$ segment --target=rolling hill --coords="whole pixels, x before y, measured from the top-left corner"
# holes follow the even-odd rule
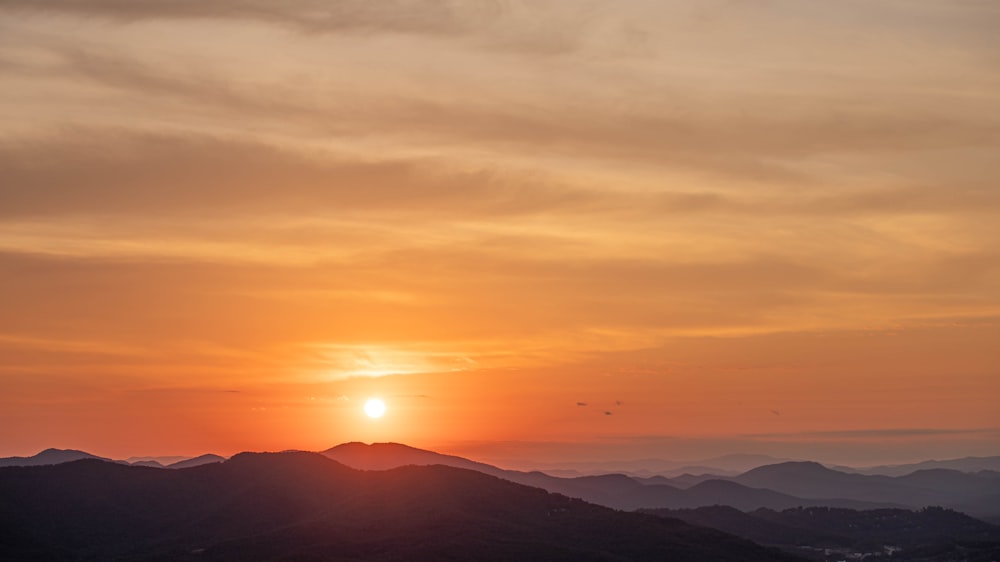
[[[242,453],[227,461],[178,470],[165,470],[85,460],[51,466],[2,468],[0,476],[0,560],[311,560],[716,560],[720,561],[793,560],[797,558],[715,530],[643,514],[620,512],[495,478],[475,471],[442,466],[410,466],[384,471],[358,471],[315,453],[291,452],[266,454]]]
[[[354,468],[370,470],[378,470],[409,465],[443,465],[470,469],[518,483],[617,509],[632,510],[643,508],[686,508],[720,504],[734,505],[744,509],[768,508],[783,509],[790,507],[826,505],[862,509],[897,506],[899,504],[832,497],[804,499],[770,490],[755,489],[737,482],[726,482],[716,479],[702,482],[698,485],[683,488],[664,483],[667,479],[658,478],[642,480],[620,474],[611,474],[566,478],[556,477],[540,472],[523,472],[507,470],[455,456],[441,454],[394,443],[379,443],[368,445],[361,443],[349,443],[326,450],[322,454]]]
[[[897,477],[874,475],[851,474],[833,470],[813,462],[789,462],[757,468],[730,479],[735,482],[751,487],[768,489],[806,499],[821,498],[840,498],[860,501],[879,502],[915,508],[942,506],[956,509],[977,517],[991,518],[1000,515],[1000,480],[984,473],[967,473],[946,469],[924,470]]]

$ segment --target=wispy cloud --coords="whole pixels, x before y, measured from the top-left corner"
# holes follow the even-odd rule
[[[1000,428],[992,428],[899,428],[877,429],[842,430],[791,432],[755,434],[743,435],[747,438],[768,440],[773,439],[792,439],[875,440],[919,438],[934,437],[963,436],[1000,435]]]
[[[618,430],[624,442],[655,427],[675,430],[677,439],[636,440],[622,451],[670,445],[696,433],[744,433],[746,442],[872,446],[878,441],[988,440],[947,427],[994,427],[996,323],[976,320],[1000,315],[1000,192],[997,6],[993,2],[940,0],[576,1],[512,2],[255,0],[0,0],[0,348],[20,393],[40,403],[74,376],[123,388],[273,389],[281,401],[227,406],[235,421],[252,404],[256,423],[320,401],[308,396],[434,395],[434,420],[480,420],[454,439],[485,439],[486,419],[523,407],[525,426],[491,433],[501,442],[530,432],[539,442],[600,442]],[[562,426],[552,403],[593,424]],[[599,413],[619,397],[628,406],[606,418]],[[0,427],[22,427],[24,408]],[[578,399],[601,409],[586,417]]]
[[[185,20],[248,21],[281,26],[306,34],[352,33],[357,34],[383,33],[420,35],[441,38],[475,39],[475,43],[491,48],[536,54],[556,54],[574,49],[587,19],[570,16],[575,11],[554,9],[543,5],[527,7],[516,3],[492,1],[452,2],[441,0],[387,0],[379,2],[360,0],[286,0],[225,0],[209,3],[187,0],[174,1],[142,0],[131,2],[115,0],[59,0],[41,3],[24,0],[2,0],[0,9],[17,14],[67,15],[85,18],[98,18],[123,23],[157,20]],[[576,13],[591,11],[590,2],[578,2],[573,5]]]

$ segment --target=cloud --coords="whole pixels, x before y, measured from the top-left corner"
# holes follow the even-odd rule
[[[465,216],[535,213],[554,208],[565,210],[588,203],[589,194],[546,182],[538,178],[513,178],[485,169],[453,169],[427,161],[380,160],[345,160],[332,155],[303,154],[259,144],[205,136],[119,135],[96,133],[0,144],[0,217],[42,217],[50,215],[118,215],[155,210],[159,213],[201,214],[302,213],[338,215],[359,212],[401,212],[411,217],[458,214]]]
[[[220,0],[208,3],[191,0],[56,0],[40,3],[27,0],[0,0],[0,9],[17,14],[49,14],[102,19],[125,24],[145,21],[166,20],[248,21],[280,26],[305,34],[360,34],[384,33],[471,40],[474,44],[502,51],[524,52],[534,55],[558,54],[575,50],[588,20],[580,15],[592,11],[591,2],[575,2],[571,9],[493,0],[466,2],[446,0],[384,0],[377,2],[362,0]]]
[[[781,107],[768,90],[749,94],[731,86],[722,96],[734,101],[726,107],[709,101],[694,89],[663,100],[623,110],[621,94],[601,88],[579,93],[574,104],[553,103],[552,99],[521,99],[515,87],[493,90],[486,99],[478,87],[454,91],[445,98],[416,90],[404,95],[375,89],[359,97],[344,89],[321,85],[325,96],[303,96],[301,88],[288,87],[285,81],[261,83],[226,76],[234,71],[167,61],[124,57],[111,50],[62,46],[48,49],[56,64],[20,63],[21,72],[34,76],[73,77],[114,89],[128,101],[162,106],[164,111],[177,113],[177,101],[186,107],[202,107],[233,120],[283,125],[308,133],[348,138],[375,134],[400,144],[427,143],[454,151],[475,147],[509,155],[544,151],[548,156],[576,159],[598,158],[631,161],[675,171],[690,171],[771,184],[829,186],[830,179],[822,169],[804,164],[814,158],[841,159],[846,155],[871,156],[873,152],[889,157],[902,152],[957,150],[1000,146],[1000,123],[947,103],[916,107],[885,92],[861,105],[849,101],[855,94],[845,89],[842,100],[806,91],[796,94],[794,107]],[[937,182],[955,183],[955,170],[941,178],[940,170],[956,167],[945,159],[931,178],[903,177],[887,187],[921,181],[941,192]],[[892,197],[876,194],[856,204],[877,206],[925,199]],[[654,91],[663,85],[635,76],[642,91]],[[816,208],[834,208],[843,204],[835,198],[829,206],[818,200]],[[979,185],[980,197],[990,198],[988,186]],[[521,79],[536,78],[530,72]]]
[[[20,12],[62,13],[85,17],[99,17],[125,22],[147,19],[233,19],[256,20],[295,27],[305,31],[378,30],[402,32],[433,33],[453,32],[459,27],[458,10],[452,2],[429,0],[391,0],[375,3],[358,0],[338,0],[330,2],[317,0],[293,0],[278,2],[271,0],[224,0],[207,3],[194,0],[57,0],[41,3],[24,0],[2,0],[0,8]]]
[[[753,434],[746,435],[743,437],[754,439],[790,439],[875,440],[956,436],[975,436],[989,434],[996,434],[1000,432],[1000,428],[961,428],[957,429],[935,428],[890,428],[888,429],[872,429],[792,432]]]

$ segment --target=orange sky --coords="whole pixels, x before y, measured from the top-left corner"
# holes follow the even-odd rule
[[[326,448],[343,441],[396,441],[501,463],[652,457],[686,459],[746,451],[856,464],[1000,453],[1000,65],[1000,5],[968,0],[512,1],[352,0],[218,1],[0,0],[0,456],[29,455],[47,447],[78,448],[109,456]],[[372,394],[385,398],[390,412],[377,422],[363,417],[360,405]]]

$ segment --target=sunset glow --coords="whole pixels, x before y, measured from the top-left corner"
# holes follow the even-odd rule
[[[842,0],[546,2],[275,2],[272,9],[251,9],[246,2],[110,2],[99,0],[11,0],[0,5],[0,457],[65,446],[112,457],[325,448],[347,441],[392,441],[515,467],[527,460],[708,457],[736,451],[861,464],[1000,453],[1000,72],[1000,3],[942,0]]]
[[[364,411],[367,416],[371,418],[380,418],[386,413],[386,405],[382,400],[373,398],[368,400],[365,404]]]

